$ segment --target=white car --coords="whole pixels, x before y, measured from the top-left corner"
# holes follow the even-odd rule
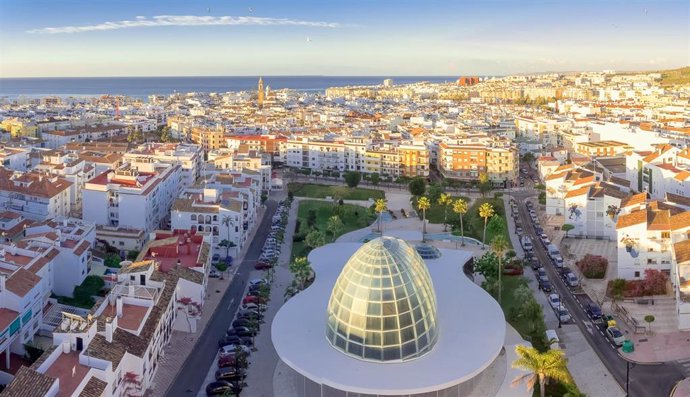
[[[258,278],[250,280],[249,281],[248,283],[250,287],[251,286],[262,284],[266,284],[267,283],[266,280]]]
[[[549,303],[553,310],[561,306],[561,303],[560,298],[558,294],[549,294],[547,298]]]
[[[612,341],[614,345],[618,346],[622,346],[623,342],[624,342],[625,338],[621,331],[618,328],[614,327],[610,327],[606,329],[606,334],[608,338]]]
[[[556,315],[560,318],[560,322],[562,323],[566,323],[570,321],[571,320],[571,316],[568,311],[563,305],[553,309]]]
[[[231,344],[230,345],[226,345],[220,348],[219,351],[219,355],[222,356],[232,355],[235,354],[235,353],[238,348],[248,356],[251,355],[251,350],[248,346]]]

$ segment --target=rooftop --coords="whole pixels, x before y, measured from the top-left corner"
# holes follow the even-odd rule
[[[59,391],[56,397],[70,397],[87,374],[90,368],[79,363],[79,356],[80,352],[74,351],[69,353],[61,353],[52,365],[45,371],[44,375],[54,378],[59,379]]]

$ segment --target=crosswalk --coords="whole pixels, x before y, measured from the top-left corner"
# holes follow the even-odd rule
[[[676,363],[678,364],[679,368],[683,374],[683,375],[687,377],[690,376],[690,358],[686,358],[688,359],[677,360]]]

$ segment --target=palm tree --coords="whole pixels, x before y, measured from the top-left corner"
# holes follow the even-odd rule
[[[438,204],[444,207],[444,231],[447,231],[447,216],[448,208],[453,202],[451,195],[447,193],[442,193],[439,198],[438,200]]]
[[[488,202],[484,202],[479,208],[479,213],[480,217],[484,219],[484,223],[483,238],[482,242],[485,246],[486,233],[486,230],[488,219],[492,217],[495,213],[493,206]]]
[[[311,270],[310,262],[308,261],[307,257],[296,257],[293,261],[289,266],[289,270],[293,273],[298,284],[300,290],[304,289],[306,282],[309,277]]]
[[[572,381],[566,365],[567,361],[562,350],[554,349],[541,353],[533,347],[518,345],[515,349],[518,357],[512,364],[512,368],[527,370],[529,373],[517,377],[511,382],[511,386],[515,386],[523,382],[527,382],[528,390],[532,391],[538,382],[540,390],[540,396],[545,397],[545,386],[548,379],[553,379],[567,384],[572,383]]]
[[[227,227],[228,235],[227,233],[227,238],[228,242],[226,248],[226,256],[229,256],[229,249],[231,245],[232,241],[230,238],[231,234],[231,226],[234,226],[234,223],[229,215],[227,215],[222,218],[222,224]]]
[[[464,233],[463,216],[467,213],[468,209],[468,205],[466,201],[460,198],[453,203],[452,211],[459,215],[460,220],[461,232],[461,245],[465,247],[464,238]]]
[[[333,241],[335,241],[336,236],[342,231],[344,226],[342,221],[338,215],[332,215],[328,220],[327,226],[327,230],[332,233],[333,237]]]
[[[378,230],[381,234],[382,231],[381,226],[381,214],[385,211],[387,210],[387,203],[385,199],[377,199],[375,202],[375,206],[374,208],[376,213],[378,213]]]
[[[420,197],[417,203],[417,205],[418,209],[422,211],[423,215],[423,239],[426,232],[426,220],[425,218],[426,210],[430,208],[431,204],[428,198],[426,197]]]
[[[502,286],[501,282],[502,272],[502,264],[503,258],[508,247],[508,243],[503,235],[498,235],[493,238],[491,246],[493,251],[496,255],[498,259],[498,299],[499,305],[502,304],[501,296]]]

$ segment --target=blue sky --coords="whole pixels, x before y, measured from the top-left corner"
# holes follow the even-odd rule
[[[0,0],[0,77],[110,76],[279,75],[421,75],[505,74],[526,72],[611,69],[622,70],[646,70],[690,65],[690,2],[669,0],[582,0],[503,1],[315,0],[263,1],[237,0],[83,0]]]

